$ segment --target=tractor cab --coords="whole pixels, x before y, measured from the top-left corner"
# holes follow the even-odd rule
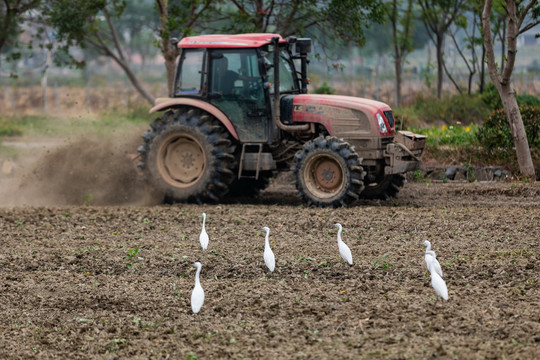
[[[178,65],[174,96],[200,98],[210,103],[223,112],[231,121],[241,142],[260,143],[270,142],[276,135],[276,129],[272,122],[272,103],[274,92],[274,83],[273,46],[282,41],[279,62],[280,94],[300,94],[301,89],[293,61],[286,47],[287,42],[280,37],[274,44],[268,44],[270,39],[276,36],[271,34],[247,34],[238,39],[229,36],[227,40],[216,39],[211,35],[198,37],[206,39],[197,41],[192,38],[186,38],[178,44],[182,51]]]

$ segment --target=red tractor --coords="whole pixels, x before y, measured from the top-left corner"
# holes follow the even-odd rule
[[[143,135],[144,143],[138,150],[141,156],[140,166],[152,188],[156,190],[169,202],[191,202],[218,201],[228,193],[252,195],[265,188],[277,171],[293,170],[297,191],[306,203],[321,206],[342,206],[360,198],[373,199],[395,197],[405,182],[404,173],[418,168],[425,143],[425,136],[401,131],[395,132],[395,123],[391,108],[384,103],[367,99],[345,96],[307,94],[307,55],[311,50],[311,39],[293,37],[284,39],[279,34],[206,35],[183,38],[177,45],[181,50],[172,98],[158,98],[150,112],[165,111],[162,116],[151,123],[151,128]]]

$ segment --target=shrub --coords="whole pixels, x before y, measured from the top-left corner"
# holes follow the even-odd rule
[[[517,101],[519,105],[527,105],[536,107],[540,107],[540,98],[537,97],[533,95],[527,94],[519,94],[521,95],[517,95]]]
[[[429,124],[437,120],[441,120],[448,124],[453,124],[459,122],[464,124],[479,123],[489,114],[489,109],[484,103],[481,97],[477,95],[462,94],[440,99],[432,97],[418,97],[414,106],[421,120]]]
[[[19,136],[23,134],[22,126],[18,123],[16,118],[8,118],[0,117],[0,136]]]
[[[481,98],[484,103],[488,108],[491,112],[492,111],[499,109],[503,107],[501,99],[499,94],[496,88],[493,83],[488,83],[485,88],[482,94],[481,93]]]
[[[327,84],[327,83],[325,80],[319,87],[315,88],[313,92],[316,94],[334,94],[336,93],[336,89]]]
[[[478,139],[481,145],[490,150],[501,148],[506,150],[514,148],[514,143],[508,119],[503,109],[499,109],[494,111],[485,119],[483,124],[477,132]],[[519,107],[522,117],[530,148],[540,148],[540,107],[536,107],[525,105],[520,105]]]
[[[490,82],[486,87],[481,95],[481,98],[484,103],[491,111],[503,108],[503,105],[498,92],[495,86]],[[526,94],[518,94],[516,98],[518,105],[528,105],[533,106],[540,107],[540,99],[534,95]]]

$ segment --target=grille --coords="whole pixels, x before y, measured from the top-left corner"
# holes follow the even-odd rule
[[[386,148],[386,144],[387,145],[393,142],[394,137],[393,136],[390,136],[386,137],[381,137],[381,144],[383,148]]]
[[[384,111],[384,114],[391,128],[395,127],[394,126],[394,119],[392,111]]]

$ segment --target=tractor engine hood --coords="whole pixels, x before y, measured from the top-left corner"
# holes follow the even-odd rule
[[[281,100],[281,120],[286,124],[309,123],[320,123],[326,128],[330,135],[351,139],[369,136],[377,137],[394,135],[395,125],[391,108],[385,103],[368,99],[348,96],[303,94],[284,96]],[[387,132],[381,132],[377,118],[377,112],[381,115],[385,122]]]

